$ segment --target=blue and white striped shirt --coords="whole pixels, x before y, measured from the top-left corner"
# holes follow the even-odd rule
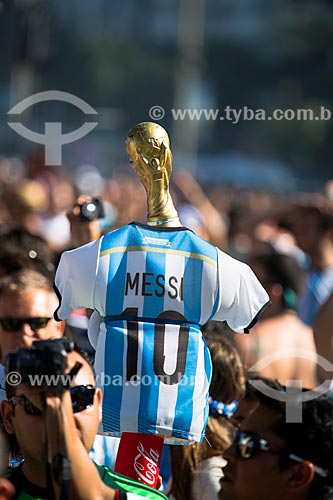
[[[244,333],[270,299],[248,266],[232,258],[185,228],[157,228],[133,223],[105,235],[99,240],[63,254],[56,275],[56,287],[62,300],[56,312],[57,319],[66,319],[73,309],[86,308],[96,309],[89,322],[90,341],[96,349],[95,366],[99,384],[103,392],[103,409],[102,432],[119,437],[123,431],[161,434],[175,440],[202,440],[208,415],[208,390],[212,370],[209,352],[199,328],[209,320],[226,320],[233,330]]]

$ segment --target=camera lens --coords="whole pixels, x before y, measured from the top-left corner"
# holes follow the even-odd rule
[[[94,202],[89,202],[89,203],[82,205],[82,215],[90,219],[95,217],[96,216],[97,208],[96,204],[92,203]]]
[[[97,219],[101,217],[104,217],[104,211],[102,201],[96,198],[93,198],[91,201],[84,203],[80,206],[80,211],[81,219],[84,220],[92,220]]]
[[[87,207],[86,205],[86,210],[91,214],[93,214],[96,210],[96,206],[92,203],[88,203]]]

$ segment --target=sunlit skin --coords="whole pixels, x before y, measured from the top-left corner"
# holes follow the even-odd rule
[[[14,489],[13,485],[7,480],[3,478],[0,478],[0,500],[9,500],[13,497],[15,492]],[[6,451],[7,447],[6,444],[2,438],[2,434],[0,432],[0,476],[4,473],[6,465]]]
[[[224,500],[304,500],[308,499],[309,486],[314,474],[312,465],[308,462],[301,463],[292,463],[287,467],[282,467],[279,456],[269,451],[259,451],[254,457],[247,459],[240,457],[237,452],[236,447],[233,445],[223,453],[223,458],[227,459],[227,464],[223,469],[224,476],[221,480],[221,490],[219,494],[219,499]],[[272,430],[277,419],[277,415],[274,411],[258,404],[254,410],[250,412],[240,426],[240,430],[254,433],[280,449],[286,449],[286,442]]]
[[[21,404],[16,404],[13,412],[12,405],[7,402],[2,402],[1,407],[1,412],[6,430],[10,434],[15,434],[21,450],[25,459],[22,470],[29,481],[41,487],[46,487],[45,466],[45,424],[43,416],[29,415],[26,414],[24,408]],[[80,412],[74,414],[74,421],[77,432],[87,452],[91,449],[101,418],[102,404],[101,406],[102,396],[100,389],[96,389],[94,400],[94,405]],[[83,364],[78,373],[72,386],[85,385],[95,385],[94,376],[92,370],[86,361],[76,352],[68,353],[67,360],[67,372],[74,366],[77,361]],[[37,408],[42,409],[41,391],[43,390],[39,387],[32,387],[28,385],[21,385],[17,387],[16,396],[25,395]]]
[[[15,491],[14,487],[8,480],[1,478],[0,481],[0,500],[9,500],[13,498]]]
[[[272,281],[265,268],[260,262],[255,260],[250,264],[258,278],[264,285],[270,297],[272,304],[264,313],[258,324],[254,326],[249,336],[237,336],[236,342],[241,354],[244,365],[248,369],[266,357],[275,353],[282,353],[279,358],[258,370],[259,375],[269,378],[278,379],[280,383],[287,385],[289,380],[300,380],[303,387],[312,388],[317,386],[316,374],[317,370],[317,359],[312,329],[301,321],[295,312],[286,306],[283,301],[283,288],[281,284]],[[299,355],[300,352],[308,352],[308,358]]]
[[[22,347],[30,347],[35,340],[44,340],[52,338],[59,338],[63,336],[64,322],[56,322],[53,318],[54,311],[58,305],[58,300],[56,296],[52,291],[48,291],[44,289],[34,289],[30,290],[24,290],[24,293],[20,293],[16,290],[6,292],[0,296],[0,318],[9,317],[19,318],[34,317],[47,317],[52,318],[44,329],[32,330],[28,324],[23,324],[20,330],[12,332],[5,331],[0,324],[0,335],[1,363],[5,365],[6,356],[8,352],[17,350]]]

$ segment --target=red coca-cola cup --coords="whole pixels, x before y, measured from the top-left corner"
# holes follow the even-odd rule
[[[132,433],[124,432],[122,434],[115,464],[115,471],[121,474],[143,483],[151,487],[155,488],[157,484],[159,474],[163,445],[164,440],[162,437],[150,434]]]

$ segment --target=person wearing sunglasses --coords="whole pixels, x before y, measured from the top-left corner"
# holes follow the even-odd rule
[[[24,457],[24,462],[17,467],[8,469],[7,477],[15,487],[17,500],[30,499],[48,499],[50,494],[47,488],[45,443],[47,436],[50,447],[50,456],[54,457],[59,453],[63,453],[63,449],[57,448],[64,438],[71,466],[71,498],[82,500],[96,498],[102,498],[101,491],[106,499],[114,500],[127,499],[126,491],[131,491],[134,495],[127,498],[135,500],[140,498],[165,499],[164,495],[158,491],[114,473],[108,467],[95,465],[88,453],[92,446],[101,420],[102,408],[102,392],[96,385],[95,375],[87,356],[76,345],[74,351],[67,354],[67,374],[79,362],[81,366],[70,387],[64,393],[61,401],[57,390],[46,386],[31,386],[27,384],[7,385],[8,400],[1,403],[1,413],[7,434],[16,439]],[[46,402],[46,420],[43,414],[43,398]],[[57,491],[55,486],[56,498],[58,500]]]
[[[327,500],[333,499],[333,402],[324,395],[310,401],[304,401],[302,405],[302,420],[299,424],[286,421],[286,404],[259,393],[259,404],[243,420],[239,428],[235,428],[232,445],[222,454],[228,464],[223,468],[224,475],[221,481],[220,500]]]
[[[46,340],[52,338],[59,338],[63,336],[64,328],[64,322],[57,323],[53,318],[53,312],[58,302],[50,280],[35,270],[21,270],[3,277],[0,280],[0,363],[0,401],[6,398],[5,385],[4,366],[7,353],[23,347],[31,347],[34,340]]]
[[[0,401],[7,399],[5,388],[5,360],[8,352],[12,352],[22,347],[30,347],[35,340],[45,340],[53,338],[62,338],[65,326],[65,321],[58,322],[54,320],[53,313],[58,304],[58,300],[53,289],[53,283],[39,272],[29,269],[24,269],[0,278]],[[97,435],[93,449],[93,455],[97,462],[111,466],[114,462],[117,446],[114,438]],[[12,462],[14,466],[22,457],[17,449]]]

